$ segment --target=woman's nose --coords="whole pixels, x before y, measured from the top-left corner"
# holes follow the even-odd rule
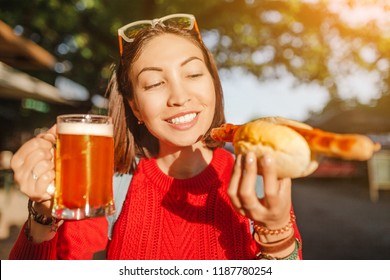
[[[167,102],[169,107],[170,106],[182,106],[186,104],[190,99],[190,95],[188,89],[186,89],[184,85],[179,81],[174,81],[176,82],[171,83],[170,88],[169,97]]]

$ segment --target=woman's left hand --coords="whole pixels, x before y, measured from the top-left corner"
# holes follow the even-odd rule
[[[256,192],[256,180],[258,176],[257,171],[257,159],[254,153],[249,152],[246,156],[238,155],[235,163],[233,172],[228,190],[228,194],[235,209],[241,214],[253,220],[254,222],[262,224],[268,228],[274,229],[284,227],[290,220],[291,200],[291,178],[278,179],[276,171],[275,160],[271,155],[264,155],[260,161],[264,185],[264,198],[258,198]]]

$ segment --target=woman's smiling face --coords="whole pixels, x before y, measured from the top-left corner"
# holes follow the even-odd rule
[[[134,90],[134,100],[129,102],[136,117],[145,124],[148,129],[160,142],[161,147],[165,145],[183,147],[193,145],[201,139],[210,127],[214,116],[216,99],[215,90],[212,78],[205,63],[202,51],[189,40],[173,34],[165,34],[152,39],[144,47],[140,55],[133,64],[130,75]]]

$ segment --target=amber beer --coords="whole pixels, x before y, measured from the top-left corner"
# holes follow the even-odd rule
[[[54,197],[53,212],[53,216],[63,219],[81,219],[89,217],[95,217],[113,214],[115,210],[113,198],[112,183],[113,179],[114,163],[113,125],[110,117],[95,115],[62,115],[57,118],[57,136],[55,168],[56,170],[56,189]]]

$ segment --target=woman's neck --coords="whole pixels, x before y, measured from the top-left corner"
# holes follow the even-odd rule
[[[202,145],[201,147],[186,147],[178,149],[162,148],[162,150],[160,146],[160,152],[156,159],[158,165],[162,172],[168,175],[177,179],[184,179],[191,178],[202,172],[210,163],[212,159],[213,155],[213,151],[206,147]]]

